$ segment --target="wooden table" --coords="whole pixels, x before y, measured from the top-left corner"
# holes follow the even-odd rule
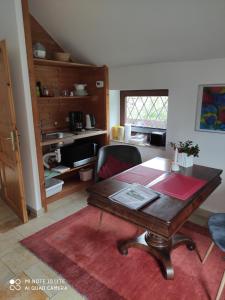
[[[195,243],[190,238],[176,233],[189,217],[206,199],[216,188],[221,182],[220,174],[222,173],[222,170],[196,165],[189,168],[180,168],[179,172],[185,175],[192,176],[206,181],[205,185],[191,197],[184,201],[179,200],[169,196],[163,195],[158,199],[139,210],[132,210],[107,198],[114,193],[130,185],[128,183],[117,180],[113,177],[95,184],[88,189],[90,193],[88,200],[88,204],[95,206],[140,226],[147,230],[135,239],[124,241],[118,245],[118,250],[125,255],[128,253],[128,248],[133,247],[140,248],[151,254],[161,263],[164,273],[166,279],[174,279],[174,272],[170,256],[171,251],[178,246],[185,243],[189,250],[195,250]],[[162,158],[155,158],[142,164],[144,166],[169,172],[171,163],[170,160]]]

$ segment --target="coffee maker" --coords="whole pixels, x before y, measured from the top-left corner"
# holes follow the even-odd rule
[[[69,122],[70,130],[73,131],[81,131],[83,128],[83,113],[79,111],[71,111],[73,112],[69,112]]]

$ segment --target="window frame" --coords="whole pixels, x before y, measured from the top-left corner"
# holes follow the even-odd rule
[[[132,97],[133,96],[167,96],[168,98],[169,94],[169,90],[167,89],[158,89],[156,90],[121,90],[120,93],[120,122],[121,126],[124,126],[125,124],[126,103],[125,98],[128,96]],[[166,132],[166,129],[163,129],[144,126],[132,125],[132,132],[139,133],[150,133],[153,131],[157,131]]]

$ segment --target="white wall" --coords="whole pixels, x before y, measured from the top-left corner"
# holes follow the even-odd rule
[[[119,103],[120,91],[116,90],[110,90],[109,93],[109,104],[110,118],[109,123],[110,128],[115,125],[120,125],[120,107]]]
[[[0,2],[0,40],[5,39],[7,44],[13,89],[14,100],[17,120],[17,125],[20,136],[20,146],[23,168],[23,172],[25,187],[25,191],[26,201],[28,205],[38,211],[41,207],[39,183],[34,135],[30,90],[25,45],[23,24],[21,4],[21,0],[4,0]]]
[[[224,169],[222,176],[223,182],[209,198],[205,202],[202,207],[213,212],[220,211],[225,212],[225,134],[202,132],[195,131],[195,124],[198,84],[212,84],[225,83],[225,59],[216,59],[214,60],[207,60],[187,62],[161,63],[145,65],[139,65],[124,67],[110,68],[110,89],[115,90],[162,89],[169,89],[169,103],[168,120],[167,141],[173,141],[190,139],[199,144],[200,148],[200,156],[195,162],[206,166]],[[168,146],[168,153],[170,151]]]

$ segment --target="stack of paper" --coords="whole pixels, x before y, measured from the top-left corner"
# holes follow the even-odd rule
[[[153,191],[146,187],[139,184],[132,184],[127,188],[120,190],[120,191],[109,196],[110,199],[132,209],[138,209],[144,206],[148,203],[158,198],[159,198],[159,194]]]

